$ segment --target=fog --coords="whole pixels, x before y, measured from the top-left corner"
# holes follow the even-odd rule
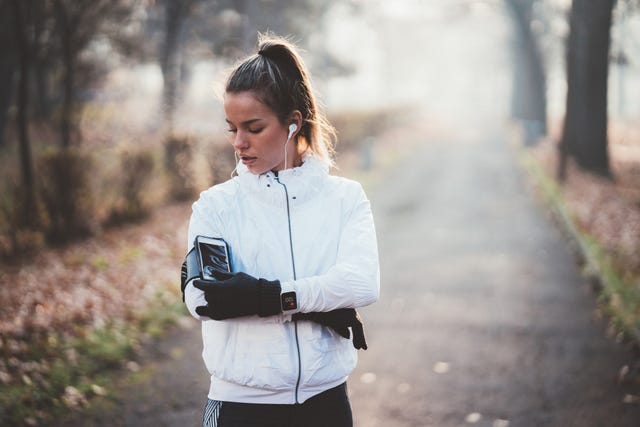
[[[515,38],[512,19],[504,2],[459,0],[441,1],[402,0],[398,1],[361,0],[351,4],[339,2],[330,7],[319,25],[320,29],[302,43],[304,59],[311,69],[313,83],[320,99],[330,112],[408,107],[452,123],[502,122],[508,117],[512,93]],[[221,86],[234,60],[211,56],[191,66],[189,83],[184,90],[176,118],[178,128],[190,134],[209,133],[222,127]],[[115,70],[103,90],[107,93],[127,93],[126,102],[148,127],[158,120],[157,109],[147,107],[161,102],[162,74],[156,63]],[[566,89],[564,57],[564,43],[568,30],[566,16],[556,11],[544,28],[539,29],[546,74],[548,115],[553,119],[562,117],[565,106]],[[612,117],[629,118],[640,114],[640,98],[631,94],[640,92],[640,79],[632,66],[615,62],[611,64],[609,105]],[[618,7],[617,22],[612,29],[612,55],[621,50],[628,54],[640,51],[639,17]],[[341,73],[332,71],[326,63],[326,53],[346,69]],[[562,11],[567,2],[557,0],[545,3]],[[292,40],[301,42],[293,33]]]
[[[351,14],[343,8],[335,8],[327,18],[327,42],[333,51],[355,64],[358,71],[351,76],[333,79],[327,83],[327,105],[338,109],[379,107],[391,105],[412,105],[434,114],[455,118],[484,116],[501,117],[507,113],[510,87],[509,54],[509,23],[500,7],[489,6],[483,3],[420,1],[376,2],[368,5],[359,16]]]
[[[313,35],[304,47],[303,56],[311,69],[313,83],[320,99],[330,112],[401,107],[407,107],[455,122],[474,120],[501,119],[507,116],[511,86],[510,55],[510,22],[501,5],[466,1],[418,1],[410,0],[389,2],[364,0],[358,9],[341,3],[330,8],[321,25],[322,31]],[[177,119],[178,127],[190,133],[211,132],[223,125],[220,98],[220,88],[233,61],[211,59],[192,65],[189,84],[185,90]],[[138,112],[136,116],[151,126],[157,118],[154,109],[147,107],[159,103],[162,89],[162,75],[157,63],[116,70],[112,73],[105,88],[105,92],[123,92],[127,94],[127,102]],[[331,75],[315,52],[327,52],[352,71],[344,75]],[[118,86],[126,87],[126,90],[114,90]]]

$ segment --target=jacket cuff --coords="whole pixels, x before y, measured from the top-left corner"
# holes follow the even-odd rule
[[[259,293],[260,291],[259,310],[258,314],[261,318],[278,314],[282,312],[280,297],[281,293],[281,286],[279,281],[270,281],[263,279],[259,279]]]

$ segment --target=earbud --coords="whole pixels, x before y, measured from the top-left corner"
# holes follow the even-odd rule
[[[237,168],[239,163],[239,159],[237,151],[234,150],[235,166],[230,175],[230,178],[233,178],[235,172],[236,175],[237,173]]]
[[[293,124],[290,124],[288,129],[289,129],[288,139],[292,138],[291,137],[297,129],[297,125],[295,123],[291,123]]]

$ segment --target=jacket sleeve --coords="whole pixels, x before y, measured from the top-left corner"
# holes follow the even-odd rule
[[[359,184],[355,203],[343,226],[339,242],[337,257],[337,263],[324,274],[281,283],[283,293],[292,290],[296,292],[298,303],[298,312],[325,312],[340,308],[354,308],[368,305],[376,301],[379,297],[380,274],[376,233],[370,203]]]

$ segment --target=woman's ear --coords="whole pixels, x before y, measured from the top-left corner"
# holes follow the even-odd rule
[[[302,113],[298,110],[294,110],[290,115],[287,123],[287,127],[290,133],[290,137],[296,136],[300,131],[302,127]],[[295,124],[295,128],[292,132],[293,126]]]

